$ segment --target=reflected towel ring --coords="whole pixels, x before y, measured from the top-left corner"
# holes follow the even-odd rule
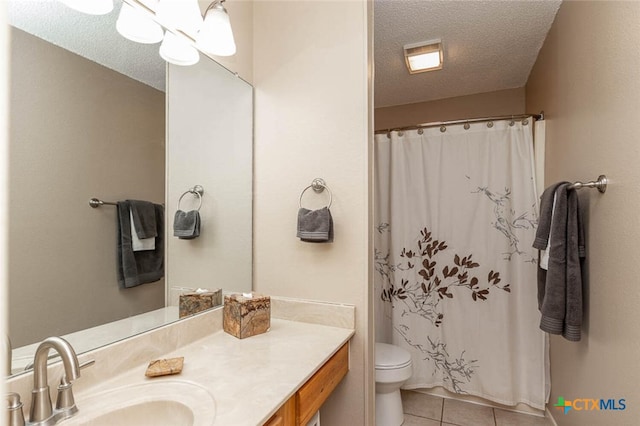
[[[190,193],[196,196],[198,196],[199,200],[199,204],[196,210],[199,211],[202,205],[202,196],[204,192],[203,186],[199,185],[195,185],[194,187],[189,189],[182,194],[179,199],[177,203],[177,210],[180,210],[180,203],[184,196]]]
[[[332,204],[332,192],[326,184],[324,180],[320,178],[315,178],[310,185],[304,188],[300,195],[299,202],[299,208],[302,208],[302,199],[304,194],[307,190],[311,188],[317,193],[322,193],[326,189],[329,195],[329,203],[327,208],[330,208]]]

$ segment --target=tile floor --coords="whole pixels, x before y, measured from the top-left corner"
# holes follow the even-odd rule
[[[552,426],[552,422],[548,419],[530,415],[516,413],[499,409],[459,401],[451,399],[446,399],[416,392],[402,390],[402,396],[405,419],[403,426],[447,426],[451,425],[462,426]]]

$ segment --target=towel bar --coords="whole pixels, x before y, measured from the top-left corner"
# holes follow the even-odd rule
[[[97,208],[103,205],[117,205],[117,203],[113,202],[104,201],[96,198],[94,197],[89,200],[89,205],[93,208]]]
[[[608,181],[606,175],[600,175],[596,181],[591,181],[583,183],[578,181],[573,183],[570,188],[576,190],[584,188],[597,188],[600,193],[605,193],[607,187]]]

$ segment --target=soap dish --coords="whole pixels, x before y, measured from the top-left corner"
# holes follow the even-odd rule
[[[145,373],[145,376],[150,377],[154,377],[177,374],[181,373],[182,369],[183,369],[184,357],[176,357],[178,358],[163,359],[155,360],[150,362],[148,367]]]

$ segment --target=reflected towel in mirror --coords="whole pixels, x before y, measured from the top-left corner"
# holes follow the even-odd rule
[[[200,234],[200,218],[199,211],[193,210],[186,212],[181,210],[177,210],[174,217],[174,235],[180,239],[192,239],[197,238]]]
[[[135,233],[139,239],[145,239],[155,237],[158,235],[156,221],[154,204],[148,201],[136,200],[127,200],[130,204],[130,208],[135,228]]]
[[[138,251],[134,253],[132,245],[132,232],[136,232],[131,228],[130,205],[129,201],[121,201],[117,203],[118,217],[117,266],[117,276],[120,287],[128,288],[160,280],[164,275],[164,207],[158,204],[154,204],[157,233],[155,250]]]

